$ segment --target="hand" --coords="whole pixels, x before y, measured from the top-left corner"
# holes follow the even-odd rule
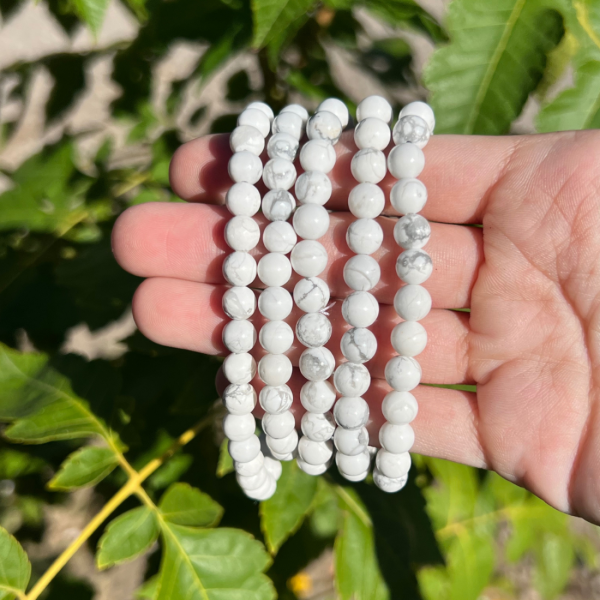
[[[557,508],[600,523],[600,160],[600,136],[594,132],[567,133],[512,137],[435,136],[425,149],[426,167],[421,178],[430,192],[423,215],[432,221],[432,238],[426,249],[434,261],[434,273],[425,285],[432,295],[434,308],[423,323],[429,334],[428,348],[418,357],[426,384],[477,384],[477,394],[422,386],[414,391],[421,409],[413,425],[416,433],[415,452],[488,468],[527,488]],[[123,268],[146,279],[135,293],[132,312],[141,331],[154,342],[209,354],[224,353],[220,335],[226,320],[220,305],[225,287],[221,267],[228,250],[222,232],[230,215],[222,205],[228,187],[227,162],[230,155],[227,136],[211,136],[188,142],[176,152],[171,167],[171,186],[188,204],[151,203],[131,208],[120,217],[114,229],[114,253]],[[333,210],[330,231],[322,241],[331,256],[325,277],[337,302],[330,313],[335,332],[328,346],[340,359],[339,340],[347,327],[340,315],[341,299],[350,292],[342,278],[342,266],[351,253],[345,243],[345,230],[354,217],[347,211],[347,194],[355,184],[348,165],[356,149],[348,133],[337,146],[338,162],[332,174],[334,193],[327,207]],[[379,340],[379,352],[368,364],[374,380],[367,397],[372,409],[371,441],[377,444],[377,431],[383,419],[379,406],[388,388],[383,377],[384,366],[393,353],[388,335],[397,318],[391,302],[399,284],[394,267],[399,250],[392,237],[393,218],[381,217],[386,241],[375,256],[382,266],[382,279],[374,291],[381,305],[380,317],[372,329]],[[302,379],[296,372],[290,383],[297,398]],[[296,345],[289,353],[295,365],[302,349]],[[394,181],[388,177],[382,184],[387,193]],[[471,314],[450,310],[470,307]],[[258,330],[261,318],[257,310],[254,319]],[[484,224],[482,229],[457,224]],[[261,244],[256,250],[256,257],[265,252]],[[289,316],[293,325],[300,314]]]

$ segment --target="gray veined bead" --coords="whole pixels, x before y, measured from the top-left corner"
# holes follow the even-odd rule
[[[292,162],[286,159],[280,158],[275,158],[268,161],[263,170],[263,181],[268,189],[275,190],[289,190],[295,182],[296,178],[296,170]]]
[[[430,238],[431,234],[431,228],[429,222],[423,216],[416,214],[408,214],[397,221],[394,227],[394,237],[398,245],[405,249],[419,249],[426,245]]]
[[[406,115],[399,119],[394,127],[393,134],[394,143],[399,144],[412,143],[421,149],[425,147],[431,135],[429,128],[424,119],[416,115]]]
[[[323,314],[319,312],[305,314],[297,321],[296,328],[296,337],[305,347],[319,347],[325,345],[331,337],[332,333],[332,326],[330,320]]]
[[[346,429],[359,429],[365,426],[369,419],[369,406],[363,398],[357,397],[342,397],[336,403],[334,407],[334,417],[338,425]]]
[[[376,467],[373,471],[373,480],[379,489],[387,493],[394,493],[400,491],[406,484],[408,480],[408,475],[396,479],[387,477]]]
[[[357,255],[350,258],[344,266],[343,274],[345,283],[353,290],[358,291],[368,291],[374,288],[380,280],[381,272],[378,262],[373,257],[366,255]]]
[[[330,410],[334,403],[336,398],[336,394],[334,386],[328,381],[308,381],[302,386],[300,394],[300,399],[303,407],[309,412],[320,414],[324,413]]]
[[[347,429],[339,426],[334,433],[334,443],[338,451],[344,454],[351,456],[363,453],[368,449],[369,437],[368,430],[364,427],[357,429]]]
[[[268,385],[262,388],[259,395],[259,402],[264,411],[273,414],[279,414],[286,411],[291,407],[293,400],[293,395],[291,389],[286,384],[278,386],[270,386]]]
[[[308,139],[313,140],[318,139],[327,141],[333,144],[337,143],[340,139],[343,128],[339,118],[333,113],[326,110],[320,110],[308,119],[306,128]]]
[[[222,302],[223,310],[228,317],[235,320],[244,320],[250,318],[254,313],[256,309],[256,296],[253,290],[244,286],[236,286],[230,288],[224,293]]]
[[[426,251],[418,249],[413,250],[406,250],[400,254],[396,262],[396,271],[399,278],[407,284],[422,284],[431,276],[433,269],[432,259]]]
[[[279,158],[292,162],[295,158],[299,147],[299,142],[295,137],[289,134],[281,132],[274,135],[270,138],[267,147],[268,156],[272,159]]]
[[[294,198],[287,190],[280,189],[270,191],[263,197],[262,204],[262,210],[266,218],[271,221],[286,221],[291,215],[296,205]]]
[[[369,329],[361,327],[355,327],[344,333],[340,344],[342,353],[349,362],[361,364],[367,362],[374,357],[377,350],[377,340],[375,336]]]
[[[347,229],[346,238],[347,243],[350,249],[357,254],[372,254],[380,248],[383,241],[383,231],[378,222],[373,219],[367,218],[361,218],[352,222]]]
[[[325,347],[309,348],[302,353],[300,357],[299,364],[300,371],[303,376],[310,381],[322,381],[328,379],[331,375],[335,367],[335,360],[331,352]]]
[[[306,412],[303,416],[301,422],[301,429],[304,435],[309,439],[313,441],[322,442],[329,440],[333,435],[336,428],[334,419],[331,413],[316,413]]]
[[[343,396],[352,397],[359,397],[365,394],[370,386],[371,378],[369,371],[363,364],[357,364],[348,362],[340,365],[336,370],[334,376],[334,384],[339,393]]]
[[[297,242],[297,236],[291,224],[286,221],[275,221],[268,224],[263,233],[263,243],[269,252],[276,252],[284,254],[288,254],[293,248]]]
[[[256,392],[251,384],[231,384],[223,391],[223,402],[229,413],[236,415],[248,414],[252,412],[256,404]]]
[[[236,127],[230,136],[230,146],[233,152],[248,151],[258,156],[264,151],[265,139],[259,130],[252,126],[246,125],[242,125],[237,127]]]
[[[321,279],[317,277],[304,278],[297,282],[294,288],[293,294],[296,305],[303,311],[309,313],[321,311],[327,307],[330,299],[330,291],[328,285]]]

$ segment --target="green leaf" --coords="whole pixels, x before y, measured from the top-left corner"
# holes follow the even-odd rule
[[[81,438],[100,435],[112,444],[119,444],[118,439],[115,433],[107,427],[105,423],[91,411],[88,403],[74,392],[68,379],[50,366],[46,355],[34,353],[21,353],[0,343],[0,421],[16,421],[3,432],[8,439],[23,443],[44,443],[49,441]],[[93,385],[95,381],[89,381],[88,385]]]
[[[545,534],[541,540],[536,553],[537,557],[536,568],[534,575],[535,586],[545,600],[550,600],[557,597],[564,589],[569,580],[571,570],[575,557],[572,541],[567,536],[561,535]]]
[[[34,473],[40,472],[45,465],[45,461],[40,458],[18,451],[8,448],[0,450],[0,479],[14,479]]]
[[[74,0],[75,7],[78,15],[88,26],[94,34],[98,34],[103,24],[105,15],[110,0]]]
[[[336,587],[341,600],[384,600],[390,597],[388,589],[381,575],[375,551],[375,544],[372,523],[366,509],[357,495],[351,488],[338,488],[340,508],[344,513],[341,529],[336,538],[334,547],[335,553],[335,573]]]
[[[226,438],[221,444],[219,452],[219,458],[217,466],[216,474],[219,479],[223,477],[234,470],[233,460],[230,455],[228,451],[228,442]]]
[[[271,498],[261,503],[260,507],[261,523],[261,528],[264,534],[269,551],[274,555],[288,537],[297,531],[311,507],[317,491],[318,478],[308,475],[299,469],[295,461],[282,462],[282,474],[277,483],[277,491]]]
[[[253,47],[258,48],[266,46],[269,42],[279,35],[298,20],[305,18],[306,13],[310,11],[316,3],[316,0],[252,0],[252,6],[254,22],[254,26]]]
[[[563,34],[562,20],[559,13],[549,8],[546,0],[496,0],[492,2],[481,2],[477,0],[454,0],[450,6],[447,20],[451,43],[435,52],[425,73],[425,81],[432,92],[431,102],[436,114],[436,133],[488,134],[495,135],[506,133],[512,122],[520,113],[531,92],[535,90],[543,75],[548,53],[557,45]]]
[[[178,525],[202,527],[212,527],[217,525],[223,515],[223,508],[209,496],[197,489],[192,487],[185,483],[175,483],[166,491],[161,500],[159,507],[165,521]]]
[[[149,600],[154,600],[156,597],[158,589],[158,575],[152,577],[136,590],[134,597]]]
[[[129,511],[115,519],[109,524],[98,545],[97,560],[98,568],[102,569],[131,560],[148,550],[157,539],[160,528],[158,520],[154,510],[144,506]]]
[[[9,534],[5,529],[0,528],[0,600],[12,600],[18,597],[23,597],[31,575],[31,566],[26,554],[16,539]]]
[[[191,455],[179,453],[174,456],[157,470],[148,480],[148,487],[153,490],[158,490],[166,488],[173,483],[181,478],[188,470],[191,466],[193,462],[193,458]]]
[[[176,598],[186,598],[186,600],[219,600],[223,599],[258,600],[270,600],[276,597],[275,591],[269,579],[262,573],[270,564],[269,556],[262,545],[248,534],[240,530],[226,528],[210,529],[197,529],[166,523],[162,529],[163,541],[163,557],[156,600],[172,600]]]
[[[89,446],[80,449],[70,455],[61,466],[58,472],[48,484],[49,489],[56,490],[69,490],[92,486],[98,483],[111,473],[118,463],[118,459],[113,449],[93,446]]]

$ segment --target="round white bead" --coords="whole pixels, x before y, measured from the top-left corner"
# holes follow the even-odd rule
[[[343,476],[357,476],[363,473],[369,469],[370,461],[370,455],[368,451],[367,451],[354,455],[346,455],[340,452],[336,453],[336,462],[338,469]]]
[[[287,455],[293,452],[296,448],[298,444],[298,434],[294,428],[285,438],[273,438],[267,434],[266,441],[267,445],[274,455]]]
[[[334,375],[334,384],[338,392],[345,397],[359,397],[365,394],[369,388],[371,381],[371,377],[368,369],[362,364],[358,364],[347,362],[338,366]]]
[[[411,391],[419,385],[422,373],[421,368],[417,360],[411,357],[397,356],[389,360],[385,368],[385,379],[392,388],[397,391]]]
[[[247,320],[232,320],[226,324],[223,330],[222,337],[224,345],[230,352],[237,353],[247,353],[255,346],[257,334],[253,324]]]
[[[237,415],[229,414],[225,416],[223,423],[223,430],[225,435],[229,440],[236,441],[241,441],[246,439],[254,434],[256,427],[254,416],[251,414]]]
[[[328,174],[334,167],[336,160],[336,152],[331,142],[320,139],[313,139],[304,144],[300,152],[300,164],[305,171],[321,171]]]
[[[324,205],[330,199],[332,192],[332,186],[331,181],[325,173],[316,169],[315,171],[306,171],[298,177],[295,187],[296,196],[300,204],[313,204]]]
[[[292,364],[289,358],[282,354],[267,354],[260,359],[258,366],[258,370],[260,378],[266,385],[273,386],[281,386],[287,383],[291,377],[292,373]]]
[[[259,130],[254,127],[246,125],[242,125],[235,128],[231,134],[229,139],[232,152],[248,151],[258,156],[264,151],[265,139]]]
[[[342,353],[349,362],[360,364],[367,362],[374,356],[377,350],[377,341],[375,336],[369,329],[360,327],[354,327],[343,334],[340,345]]]
[[[393,134],[394,143],[398,145],[406,143],[413,143],[422,150],[429,140],[431,133],[427,124],[423,119],[415,115],[407,115],[398,120],[394,127]]]
[[[279,439],[287,437],[295,428],[295,421],[294,416],[290,410],[275,414],[266,413],[262,419],[262,428],[265,434],[273,438]]]
[[[399,119],[403,118],[404,116],[413,115],[420,117],[426,122],[429,128],[430,132],[433,132],[435,125],[435,117],[433,111],[429,105],[421,101],[414,101],[403,107],[399,114]]]
[[[224,312],[229,318],[236,320],[242,320],[250,318],[254,313],[256,309],[256,296],[253,290],[244,286],[235,286],[226,290],[223,296],[222,305]]]
[[[333,435],[336,428],[335,426],[335,422],[331,413],[314,413],[308,412],[303,415],[301,422],[301,429],[304,435],[309,439],[313,441],[322,442],[329,440]]]
[[[419,323],[414,321],[404,321],[393,328],[391,335],[391,343],[397,353],[403,356],[414,357],[421,353],[425,348],[427,344],[427,332],[423,326]]]
[[[256,108],[247,108],[238,116],[237,123],[238,126],[245,125],[256,128],[265,139],[268,136],[271,126],[270,120],[263,110]]]
[[[339,426],[335,431],[334,436],[334,443],[338,451],[346,455],[351,456],[363,453],[368,450],[369,437],[368,430],[364,427],[357,429],[347,429]]]
[[[291,264],[289,258],[283,254],[271,252],[263,256],[259,261],[257,270],[259,278],[265,286],[277,287],[286,284],[290,279],[292,272]]]
[[[357,218],[365,218],[374,219],[382,213],[385,205],[385,197],[381,188],[373,183],[360,183],[351,190],[348,201],[350,212]]]
[[[260,344],[269,354],[282,354],[288,351],[292,346],[294,339],[294,334],[292,328],[284,321],[269,321],[262,326],[259,335]]]
[[[405,144],[393,147],[388,156],[388,168],[391,174],[397,179],[406,178],[415,178],[419,176],[423,169],[425,164],[425,159],[422,150],[413,144]]]
[[[260,240],[260,230],[256,221],[250,217],[244,216],[235,216],[226,223],[224,234],[226,242],[232,250],[247,252],[254,248]]]
[[[264,411],[271,414],[279,414],[286,411],[292,406],[293,400],[293,395],[291,389],[286,384],[279,386],[266,386],[261,389],[259,396],[259,402]]]
[[[248,497],[257,501],[265,501],[272,497],[276,490],[276,483],[274,479],[269,475],[267,475],[267,479],[265,483],[261,486],[253,490],[243,490]]]
[[[261,446],[259,438],[255,435],[252,436],[242,441],[228,441],[228,450],[233,460],[239,463],[246,463],[251,461],[257,457],[261,450]]]
[[[303,129],[303,119],[298,115],[290,111],[286,112],[282,112],[276,117],[274,119],[272,123],[272,134],[282,133],[286,133],[298,140],[302,137]]]
[[[395,210],[400,214],[419,213],[423,208],[427,200],[428,196],[426,187],[420,180],[413,178],[399,180],[392,188],[390,194],[390,201]]]
[[[302,126],[303,128],[308,119],[309,115],[308,111],[302,106],[298,104],[291,104],[284,107],[280,112],[280,114],[290,112],[295,114],[302,119]]]
[[[254,185],[246,182],[240,182],[232,185],[227,192],[226,197],[226,205],[229,211],[235,216],[245,216],[252,217],[257,213],[261,205],[261,198],[260,193]]]
[[[297,321],[296,328],[296,337],[300,343],[307,347],[319,347],[325,345],[331,337],[332,333],[332,326],[330,321],[324,314],[317,312],[305,314]]]
[[[379,440],[382,447],[389,452],[396,454],[407,453],[412,447],[414,443],[415,437],[414,431],[409,424],[404,424],[398,425],[390,423],[385,423],[381,428],[379,432]]]
[[[346,238],[347,243],[350,249],[357,254],[372,254],[380,248],[383,241],[383,231],[379,223],[373,219],[369,218],[361,218],[352,222],[347,229]]]
[[[287,190],[271,190],[263,197],[262,204],[262,211],[266,218],[271,221],[286,221],[292,213],[296,205],[296,203],[292,195]]]
[[[327,210],[322,206],[315,204],[306,204],[301,206],[295,211],[293,219],[293,225],[297,235],[306,240],[316,240],[325,235],[329,227],[330,218]]]
[[[393,424],[398,425],[408,424],[414,420],[418,413],[418,404],[414,396],[409,392],[400,392],[392,391],[386,395],[382,403],[382,412],[387,421]]]
[[[298,140],[294,137],[286,133],[277,133],[270,138],[267,147],[267,152],[270,159],[276,159],[274,158],[284,159],[291,162],[295,159],[299,146]]]
[[[394,306],[397,313],[402,319],[409,321],[418,321],[423,319],[430,311],[432,303],[431,297],[427,289],[419,285],[414,285],[410,284],[400,288],[394,298]]]
[[[309,464],[316,465],[325,464],[333,456],[333,444],[329,441],[319,442],[321,441],[313,441],[306,437],[302,437],[299,442],[298,447],[298,454],[303,461]]]
[[[373,148],[377,150],[384,150],[389,144],[391,137],[391,133],[389,125],[380,119],[374,118],[367,118],[358,123],[354,132],[354,139],[356,144],[359,149]]]
[[[427,219],[417,214],[408,214],[399,219],[394,226],[394,237],[398,245],[405,249],[419,249],[426,245],[430,238],[431,234],[431,227]]]
[[[284,254],[290,253],[297,241],[297,236],[291,224],[286,221],[275,221],[270,223],[264,230],[263,235],[263,243],[269,252],[278,252]]]
[[[391,121],[393,113],[390,103],[383,97],[376,95],[372,95],[364,99],[358,104],[356,114],[359,122],[367,118],[377,118],[387,123]]]
[[[422,284],[431,276],[433,269],[433,263],[431,258],[427,252],[423,250],[406,250],[400,254],[396,262],[396,271],[399,278],[406,283],[411,284]]]
[[[279,287],[269,287],[262,291],[259,297],[258,302],[259,312],[267,319],[273,321],[278,321],[286,319],[291,313],[293,306],[293,302],[291,294],[283,288]]]
[[[256,363],[253,357],[247,353],[241,353],[239,354],[230,354],[224,359],[222,368],[226,378],[230,383],[238,385],[248,383],[253,379],[256,373]]]
[[[345,283],[352,289],[356,291],[368,291],[375,287],[380,280],[381,272],[378,262],[373,257],[361,254],[352,257],[345,263],[343,273]]]
[[[380,472],[376,467],[373,472],[373,479],[378,488],[387,493],[394,493],[399,491],[406,485],[408,478],[407,476],[398,479],[394,479],[387,477]]]
[[[282,473],[282,466],[281,462],[270,457],[266,455],[265,460],[265,468],[270,475],[277,481],[280,477]]]
[[[353,157],[351,163],[351,170],[352,174],[357,181],[362,183],[366,182],[375,184],[380,182],[385,177],[386,171],[386,164],[385,155],[379,150],[370,148],[359,150]]]
[[[343,302],[342,307],[342,315],[345,321],[354,327],[370,327],[376,320],[379,313],[379,305],[376,299],[371,293],[362,291],[352,292]]]
[[[335,390],[332,384],[328,381],[309,381],[302,386],[300,394],[300,399],[303,407],[308,411],[312,413],[321,414],[325,413],[330,410],[334,403],[336,398]]]
[[[299,368],[302,375],[309,381],[322,381],[328,379],[332,374],[335,367],[335,360],[331,351],[324,347],[310,348],[303,351],[299,360]]]
[[[272,190],[290,190],[296,179],[296,170],[292,162],[283,158],[275,158],[268,161],[263,170],[263,181],[266,187]]]
[[[229,413],[235,415],[249,414],[254,410],[256,403],[256,392],[254,388],[251,384],[229,384],[223,393],[223,402]]]
[[[309,475],[314,476],[320,475],[326,472],[329,466],[329,461],[323,464],[319,465],[311,465],[307,463],[301,459],[297,459],[297,463],[299,468],[303,471]]]
[[[248,104],[247,109],[256,109],[260,110],[268,117],[271,122],[274,117],[273,111],[269,105],[263,102],[258,101],[254,101]]]
[[[246,492],[257,490],[263,487],[268,480],[269,476],[268,473],[264,467],[264,458],[263,460],[263,466],[256,474],[249,476],[242,475],[238,473],[236,479],[241,488]]]
[[[250,477],[256,475],[264,469],[265,458],[262,452],[258,452],[260,453],[252,460],[248,462],[242,463],[238,462],[234,462],[234,466],[236,473],[242,476],[246,477]]]
[[[247,286],[251,284],[256,277],[257,269],[256,261],[251,255],[246,252],[235,251],[226,257],[223,264],[223,274],[227,282],[234,286]]]
[[[369,406],[363,398],[357,397],[342,397],[336,403],[334,407],[334,417],[338,425],[346,429],[359,429],[363,427],[367,424],[369,417]]]
[[[342,474],[344,478],[348,481],[353,482],[359,482],[365,480],[369,473],[368,469],[357,475],[350,475],[346,473]]]
[[[247,151],[242,151],[232,155],[228,164],[228,171],[231,178],[235,183],[244,182],[255,184],[260,180],[263,169],[262,163],[259,157]]]
[[[291,252],[291,263],[296,273],[306,278],[315,277],[322,273],[327,266],[328,258],[327,252],[324,246],[320,243],[314,240],[304,240],[297,243]]]
[[[395,479],[400,478],[408,474],[411,466],[411,459],[410,454],[406,452],[399,454],[389,452],[383,449],[377,452],[376,463],[377,467],[382,474],[388,477]]]
[[[317,312],[323,310],[328,305],[330,298],[330,291],[328,285],[321,279],[317,277],[299,279],[295,286],[293,292],[295,304],[303,311],[309,313]]]
[[[285,462],[290,461],[294,459],[294,454],[293,452],[279,453],[272,451],[274,450],[268,449],[270,456],[275,460],[281,462]],[[273,440],[276,438],[272,438]]]
[[[320,103],[317,109],[317,113],[323,111],[327,111],[334,114],[339,120],[343,128],[346,127],[349,121],[349,112],[344,102],[336,98],[328,98]]]
[[[332,144],[337,143],[340,139],[343,127],[337,116],[331,112],[327,111],[319,111],[308,119],[306,129],[309,140],[324,140]]]

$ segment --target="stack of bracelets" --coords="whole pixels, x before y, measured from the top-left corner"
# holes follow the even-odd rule
[[[336,163],[335,147],[350,119],[346,106],[338,99],[326,99],[310,118],[303,106],[287,105],[276,117],[268,105],[254,101],[240,115],[229,142],[233,153],[228,167],[233,184],[226,195],[226,204],[233,217],[225,227],[225,241],[232,250],[223,263],[224,278],[231,286],[223,296],[223,310],[230,319],[223,331],[223,343],[230,352],[222,366],[229,384],[222,395],[227,414],[222,425],[240,486],[248,497],[265,501],[275,493],[282,462],[295,459],[300,469],[311,475],[323,474],[335,459],[340,474],[350,481],[362,481],[369,475],[371,456],[376,453],[373,482],[385,492],[398,492],[406,483],[411,464],[410,451],[415,437],[410,424],[417,415],[418,405],[411,392],[421,381],[421,367],[414,357],[425,349],[428,334],[419,322],[429,313],[432,298],[422,285],[433,272],[432,260],[424,249],[432,231],[426,219],[418,214],[428,198],[425,186],[417,179],[424,166],[423,149],[436,125],[432,109],[424,102],[412,102],[403,108],[391,133],[392,107],[383,97],[371,95],[358,105],[354,139],[358,149],[351,162],[351,172],[357,183],[348,196],[348,208],[355,219],[349,226],[345,238],[353,254],[344,265],[343,279],[352,292],[342,302],[342,316],[350,326],[341,339],[341,351],[346,360],[336,367],[334,355],[326,346],[333,332],[328,315],[330,289],[321,277],[329,262],[326,248],[318,241],[328,232],[330,216],[325,206],[333,193],[329,174]],[[383,230],[377,219],[385,208],[385,195],[379,185],[388,171],[397,180],[390,193],[390,203],[401,216],[394,226],[394,238],[400,249],[395,269],[402,284],[394,297],[394,307],[401,321],[391,332],[391,342],[396,354],[385,366],[385,377],[392,391],[385,396],[381,409],[386,421],[379,433],[380,450],[370,447],[367,429],[370,408],[364,398],[372,380],[367,364],[377,353],[377,339],[369,329],[377,320],[380,306],[371,291],[379,282],[382,270],[373,255],[383,245]],[[305,381],[300,390],[300,402],[306,411],[301,420],[302,436],[299,441],[292,407],[294,394],[288,384],[294,370],[287,354],[294,344],[294,334],[303,347],[298,366]],[[267,252],[257,264],[250,252],[259,244],[261,231],[254,217],[260,209],[268,222],[261,239]],[[258,398],[263,411],[262,434],[257,434],[253,413],[258,396],[252,382],[257,372],[263,385]],[[265,321],[258,335],[251,321],[257,306]],[[302,313],[293,327],[288,322],[294,303]],[[264,352],[257,365],[252,353],[258,339]],[[251,287],[257,275],[264,288],[257,296]],[[288,289],[293,270],[299,277],[291,295]],[[262,197],[255,184],[261,179],[268,190]],[[303,173],[296,179],[295,159],[298,155]],[[394,145],[386,160],[384,152],[393,137]],[[261,157],[266,146],[269,161],[263,166]],[[308,139],[300,149],[304,131]]]

